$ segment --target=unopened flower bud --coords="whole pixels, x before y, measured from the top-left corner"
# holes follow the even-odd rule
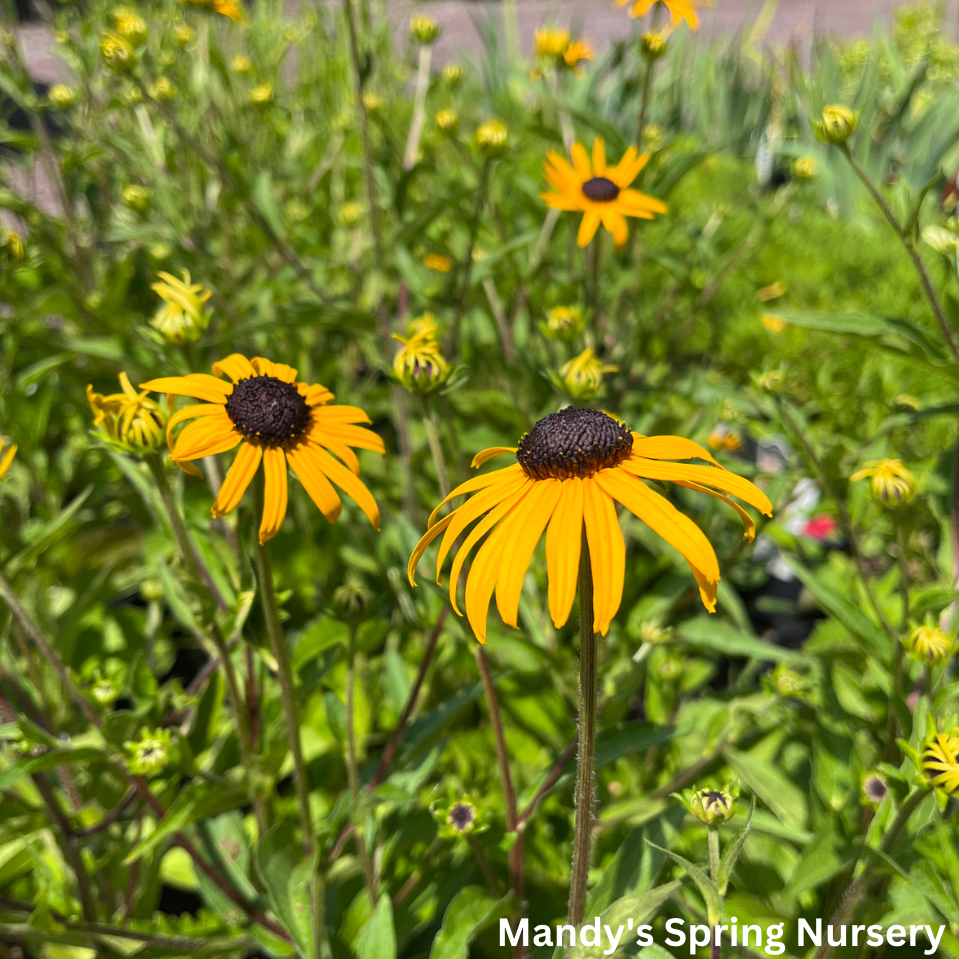
[[[817,138],[825,142],[835,145],[845,144],[856,128],[858,121],[857,115],[842,105],[829,105],[824,108],[821,120],[815,123],[814,127]]]
[[[655,31],[648,31],[643,33],[640,39],[640,50],[641,54],[647,61],[652,62],[661,58],[666,53],[666,39],[659,33]]]
[[[509,148],[509,132],[507,126],[497,119],[491,119],[480,125],[475,134],[476,144],[481,153],[488,158],[497,158],[505,156]]]
[[[946,664],[952,656],[955,650],[955,641],[935,626],[924,625],[914,628],[903,641],[904,648],[911,659],[930,667],[937,667]]]
[[[716,826],[733,818],[737,808],[739,792],[739,783],[727,783],[722,789],[703,788],[696,790],[685,790],[682,794],[677,796],[690,813],[706,825]]]
[[[441,31],[441,25],[434,19],[425,15],[414,15],[410,21],[410,34],[414,42],[425,45],[432,44],[438,37]]]

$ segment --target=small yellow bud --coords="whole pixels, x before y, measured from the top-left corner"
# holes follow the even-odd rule
[[[161,102],[172,100],[175,96],[175,88],[168,78],[161,76],[150,86],[149,93],[152,99]]]
[[[124,187],[122,191],[121,198],[124,205],[136,212],[142,213],[148,208],[151,195],[149,189],[140,185],[131,184]]]
[[[534,34],[533,53],[537,59],[558,61],[562,57],[570,43],[571,38],[569,30],[553,28],[537,28]]]
[[[763,325],[769,332],[777,335],[783,333],[787,326],[787,321],[777,314],[767,313],[763,313],[760,318]]]
[[[859,117],[846,107],[838,105],[829,105],[824,108],[821,121],[817,121],[814,125],[815,132],[818,139],[834,145],[844,145],[856,128]]]
[[[174,33],[177,43],[184,46],[190,43],[194,37],[194,32],[191,27],[185,24],[180,24],[175,29]]]
[[[13,263],[20,263],[25,257],[25,248],[21,236],[15,231],[7,231],[3,238],[2,249],[9,261]]]
[[[234,73],[242,75],[249,74],[252,70],[253,65],[251,60],[248,56],[241,54],[237,54],[230,63],[230,68]]]
[[[87,388],[87,398],[94,415],[94,425],[97,436],[109,447],[118,451],[141,455],[158,450],[164,441],[164,431],[167,415],[157,402],[149,398],[149,391],[138,392],[133,387],[124,371],[119,378],[122,392],[106,395],[95,393],[91,384]]]
[[[454,88],[460,85],[464,79],[466,74],[465,68],[455,62],[450,62],[445,65],[442,71],[442,78],[450,87]]]
[[[362,96],[362,102],[367,112],[371,114],[377,114],[381,112],[384,106],[384,101],[382,97],[375,93],[371,92],[364,92]]]
[[[548,314],[546,328],[544,332],[549,338],[568,342],[576,338],[583,330],[585,326],[585,317],[581,308],[577,306],[568,306],[562,305],[551,308]]]
[[[117,33],[135,46],[141,46],[147,38],[148,32],[146,22],[134,11],[125,7],[118,7],[111,11],[111,16]]]
[[[363,215],[364,210],[362,205],[355,201],[347,201],[340,206],[337,212],[337,219],[340,224],[344,226],[354,226],[359,222]]]
[[[617,366],[603,364],[595,355],[591,348],[587,348],[578,356],[564,364],[560,371],[563,389],[573,400],[582,401],[592,399],[602,388],[604,376],[608,373],[618,372]]]
[[[429,253],[424,256],[422,260],[423,264],[429,269],[437,272],[448,273],[452,271],[452,260],[444,255],[433,253]]]
[[[452,109],[446,108],[438,111],[435,115],[435,124],[440,131],[446,134],[451,134],[455,132],[458,127],[459,119],[457,113]]]
[[[716,826],[731,819],[735,814],[738,802],[739,786],[737,782],[728,783],[721,789],[702,788],[697,790],[686,790],[681,794],[674,794],[683,804],[692,815],[703,823],[712,826]]]
[[[659,59],[665,54],[667,45],[666,38],[656,31],[647,31],[642,34],[640,40],[640,50],[641,54],[647,61],[652,62]]]
[[[64,84],[55,84],[48,90],[48,98],[50,105],[58,109],[66,109],[72,106],[76,102],[77,96],[76,90]]]
[[[870,479],[871,490],[876,499],[889,507],[894,508],[907,504],[915,497],[917,490],[916,483],[912,473],[897,459],[884,459],[867,463],[864,468],[851,476],[850,480],[854,482],[864,479]]]
[[[509,132],[507,126],[497,119],[490,119],[481,124],[477,130],[475,136],[477,147],[483,155],[489,158],[496,158],[505,156],[509,149]]]
[[[251,103],[258,105],[266,105],[272,102],[274,93],[273,85],[269,83],[263,83],[251,88],[249,96]]]
[[[403,346],[393,359],[393,377],[409,390],[426,393],[436,390],[446,383],[453,371],[442,354],[437,335],[437,323],[430,312],[410,322],[407,336],[393,335]]]
[[[936,667],[946,664],[952,656],[955,650],[955,640],[949,637],[935,626],[922,625],[912,630],[908,637],[903,640],[903,645],[910,658],[924,665]]]
[[[796,159],[792,164],[791,171],[793,179],[799,182],[807,182],[815,177],[817,170],[815,158],[810,156],[804,156]]]
[[[425,45],[432,44],[438,37],[441,31],[441,26],[436,20],[428,16],[422,15],[414,15],[410,21],[410,32],[412,40],[417,43]]]
[[[167,342],[178,345],[195,342],[209,324],[210,316],[204,305],[212,295],[199,284],[192,284],[189,272],[184,269],[181,280],[166,272],[158,273],[159,281],[151,287],[165,302],[150,323]]]
[[[127,39],[112,31],[105,31],[100,44],[100,52],[107,66],[115,72],[128,72],[135,66],[136,56],[134,48]]]

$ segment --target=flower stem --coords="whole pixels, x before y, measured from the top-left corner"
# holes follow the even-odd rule
[[[357,627],[351,624],[349,631],[349,640],[345,694],[345,724],[347,776],[355,811],[360,795],[359,771],[356,746],[354,716],[356,647],[357,643]],[[376,904],[378,898],[374,871],[362,830],[355,827],[354,832],[368,893],[372,903]]]
[[[707,834],[710,877],[718,890],[719,884],[720,854],[719,830],[718,825],[709,825]],[[710,959],[721,959],[721,938],[713,934],[711,939],[710,952]],[[714,927],[721,922],[721,915],[716,916],[707,916],[707,924]],[[720,909],[722,899],[720,895]]]
[[[642,143],[652,84],[654,69],[654,61],[650,59],[646,61],[646,67],[643,78],[641,92],[641,96],[637,122],[635,141],[637,149],[642,150]]]
[[[426,110],[426,98],[429,86],[432,58],[432,44],[422,44],[419,49],[418,68],[414,99],[414,110],[404,152],[403,169],[407,171],[411,170],[415,165],[421,137],[425,122]]]
[[[596,688],[597,654],[593,622],[593,586],[588,545],[584,531],[582,538],[579,575],[580,633],[580,693],[575,804],[575,821],[570,893],[568,910],[570,923],[577,926],[583,921],[588,873],[590,863],[593,816],[592,812],[596,739]]]
[[[472,259],[480,220],[488,191],[492,160],[487,157],[484,161],[480,172],[465,257],[463,265],[461,287],[456,309],[450,328],[448,349],[452,350],[456,349],[458,342],[460,325],[465,312],[472,267]]]
[[[314,849],[314,835],[309,802],[309,791],[305,763],[303,759],[291,664],[288,650],[279,617],[272,573],[272,565],[269,542],[260,545],[258,538],[255,545],[257,573],[265,621],[273,655],[276,661],[284,715],[294,766],[295,784],[304,836],[304,845],[307,856],[312,856]],[[264,477],[261,469],[257,474],[254,483],[255,516],[262,515],[264,500]]]
[[[442,498],[446,497],[451,489],[448,471],[439,434],[439,431],[432,402],[429,397],[425,397],[425,407],[424,426],[440,489]]]

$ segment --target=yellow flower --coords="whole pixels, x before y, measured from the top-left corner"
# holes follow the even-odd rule
[[[836,105],[825,106],[821,120],[813,124],[817,138],[825,142],[835,145],[840,145],[845,143],[856,129],[858,118],[853,112],[844,106]]]
[[[573,339],[581,333],[585,325],[585,317],[581,308],[577,306],[567,306],[561,305],[549,309],[547,321],[547,334],[552,338],[568,341]]]
[[[611,365],[604,365],[594,354],[592,348],[587,348],[578,356],[570,360],[561,368],[560,372],[565,390],[573,400],[587,400],[592,398],[601,390],[603,377],[606,373],[617,372],[619,367]]]
[[[921,770],[931,786],[952,795],[959,793],[959,727],[950,734],[936,732],[928,736],[923,743],[921,761]]]
[[[252,69],[252,62],[249,57],[242,54],[237,54],[231,62],[230,69],[234,72],[241,75],[250,73]]]
[[[156,402],[148,397],[147,391],[137,392],[132,386],[126,373],[122,372],[119,376],[121,392],[107,395],[95,393],[91,385],[87,385],[87,398],[94,415],[94,426],[101,440],[115,450],[141,455],[158,450],[163,440],[163,431],[167,418],[166,414]]]
[[[112,31],[104,31],[100,45],[100,51],[103,58],[109,68],[118,72],[126,72],[133,68],[136,58],[134,48],[127,39]]]
[[[663,2],[670,14],[671,26],[676,27],[681,21],[685,21],[693,31],[698,30],[699,24],[699,18],[696,9],[703,5],[697,0],[616,0],[617,6],[621,7],[631,3],[632,7],[629,12],[631,17],[640,17],[648,13],[655,2]]]
[[[341,225],[348,226],[354,226],[359,222],[363,214],[363,206],[359,203],[355,201],[347,201],[340,206],[337,212],[337,218]]]
[[[175,89],[169,79],[165,76],[161,76],[150,86],[149,93],[152,98],[158,101],[167,101],[173,99],[175,95]]]
[[[554,28],[537,28],[534,33],[533,54],[540,59],[560,60],[564,54],[571,41],[569,30]]]
[[[48,99],[51,105],[59,109],[67,109],[75,103],[77,95],[76,90],[64,84],[58,84],[51,86],[48,92]]]
[[[449,134],[455,132],[458,126],[458,116],[454,109],[446,108],[438,111],[435,115],[434,121],[438,129],[444,133]]]
[[[0,480],[4,477],[9,470],[18,448],[17,444],[10,444],[5,452],[3,452],[4,442],[0,436]]]
[[[429,253],[423,257],[422,262],[427,268],[438,272],[449,273],[452,268],[452,262],[450,258],[436,253]]]
[[[25,248],[21,237],[18,232],[10,230],[3,237],[2,246],[2,250],[6,255],[10,262],[17,263],[22,261],[25,256]]]
[[[432,44],[438,37],[441,31],[441,26],[436,20],[428,16],[422,15],[414,15],[410,21],[410,33],[413,40],[418,43],[425,45]]]
[[[264,105],[270,103],[273,98],[274,89],[272,84],[268,83],[264,83],[253,87],[249,94],[251,102],[258,105]]]
[[[593,144],[592,163],[582,143],[574,143],[571,151],[572,165],[558,153],[550,152],[544,165],[546,181],[557,191],[539,194],[549,207],[563,210],[584,212],[577,236],[578,246],[585,247],[592,240],[601,223],[613,237],[617,248],[622,248],[628,237],[627,216],[653,220],[655,214],[667,212],[666,204],[629,187],[649,160],[647,154],[640,155],[635,147],[630,147],[615,167],[607,167],[604,139],[598,137]]]
[[[165,302],[151,322],[153,327],[170,343],[179,344],[195,342],[208,325],[210,316],[203,306],[212,295],[199,284],[192,284],[189,272],[182,270],[183,281],[166,272],[158,273],[159,281],[150,286]]]
[[[661,33],[654,31],[646,31],[641,35],[640,42],[640,51],[642,55],[646,60],[651,62],[659,59],[666,53],[666,38]]]
[[[786,328],[788,324],[782,317],[776,314],[768,313],[763,313],[760,318],[763,325],[768,331],[774,334],[781,334]]]
[[[185,24],[179,24],[175,30],[175,38],[180,45],[185,45],[191,42],[194,36],[194,32],[191,27]]]
[[[910,502],[916,494],[916,484],[912,473],[897,459],[884,459],[866,463],[864,468],[851,476],[850,480],[854,482],[867,478],[871,480],[871,489],[874,496],[888,507],[896,507]]]
[[[172,415],[167,426],[167,440],[170,444],[173,428],[188,419],[196,420],[181,431],[171,449],[171,458],[187,471],[194,460],[239,448],[212,508],[214,517],[222,517],[236,508],[262,461],[265,482],[264,505],[259,532],[261,545],[278,533],[287,509],[287,464],[291,468],[326,519],[333,523],[341,513],[341,501],[332,483],[351,496],[378,530],[380,513],[372,496],[358,477],[361,468],[352,447],[386,453],[380,436],[355,424],[371,422],[360,408],[330,404],[334,395],[324,386],[296,382],[297,370],[257,356],[251,360],[236,353],[212,365],[215,375],[199,374],[158,378],[143,384],[141,388],[205,401],[185,408]]]
[[[236,0],[180,0],[181,3],[187,3],[192,6],[208,10],[215,13],[225,16],[234,21],[239,21],[242,17],[242,9]]]
[[[679,798],[688,811],[702,823],[712,826],[716,826],[731,819],[735,815],[740,788],[738,782],[725,784],[721,790],[706,788],[696,790],[690,789],[684,790],[682,794],[672,794]]]
[[[454,87],[458,86],[463,80],[466,74],[465,68],[455,62],[450,62],[445,65],[442,71],[442,78],[449,86]]]
[[[814,157],[808,156],[803,156],[796,159],[793,163],[791,168],[791,172],[794,179],[799,182],[805,182],[814,178],[816,174],[816,162]]]
[[[720,424],[711,432],[706,442],[710,448],[716,450],[723,450],[734,452],[742,448],[742,442],[738,435],[723,424]]]
[[[955,650],[955,641],[947,636],[939,629],[933,626],[924,625],[916,628],[903,640],[903,644],[910,658],[925,665],[938,667],[948,662]]]
[[[579,39],[570,43],[563,55],[563,63],[567,69],[573,71],[578,78],[584,73],[581,65],[583,61],[593,60],[595,56],[595,51],[592,45],[587,40]]]
[[[481,124],[476,131],[475,137],[478,148],[483,155],[492,158],[503,157],[509,150],[509,132],[507,126],[497,119],[490,119]]]
[[[121,194],[121,198],[124,205],[137,212],[144,212],[147,208],[149,204],[151,194],[149,189],[140,185],[131,184],[124,187]]]
[[[778,280],[773,283],[758,290],[756,295],[759,300],[763,302],[768,302],[780,298],[786,294],[787,290],[786,284]]]
[[[134,11],[125,7],[119,7],[111,11],[111,17],[117,32],[135,46],[141,45],[147,38],[147,26],[144,20]]]
[[[364,92],[362,96],[362,101],[365,108],[369,113],[378,113],[383,109],[384,103],[383,98],[372,92]]]
[[[397,353],[393,363],[393,371],[397,380],[408,389],[424,392],[429,392],[443,385],[449,378],[451,371],[448,363],[442,354],[437,335],[437,325],[432,313],[427,313],[410,323],[408,335],[404,337],[394,333],[392,337],[404,345]]]
[[[415,568],[432,541],[445,532],[437,559],[437,579],[453,546],[471,523],[480,520],[460,548],[453,563],[449,593],[454,610],[460,614],[456,599],[462,565],[487,533],[467,576],[465,600],[468,620],[478,640],[485,644],[487,611],[495,589],[498,612],[506,624],[516,627],[522,583],[535,548],[545,530],[549,612],[557,629],[567,622],[575,594],[584,527],[594,586],[593,629],[605,635],[622,601],[625,567],[625,545],[614,507],[617,501],[678,550],[689,563],[706,609],[714,611],[720,571],[713,547],[699,528],[665,498],[651,489],[642,480],[667,481],[717,497],[736,509],[744,521],[747,541],[755,535],[755,526],[748,514],[719,491],[730,492],[771,516],[771,502],[754,484],[719,466],[709,452],[685,438],[669,436],[647,437],[632,433],[625,425],[599,411],[570,407],[542,418],[515,448],[497,447],[479,452],[472,464],[475,469],[497,456],[514,453],[516,464],[466,481],[447,495],[429,517],[428,528],[409,559],[408,574],[412,584]],[[477,494],[439,520],[440,509],[457,496]],[[696,458],[714,465],[694,465],[665,461]]]

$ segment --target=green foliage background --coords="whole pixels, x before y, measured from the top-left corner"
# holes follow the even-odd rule
[[[556,765],[574,739],[578,668],[574,625],[554,631],[546,607],[545,563],[535,557],[523,592],[519,633],[491,614],[488,651],[520,813],[525,904],[508,890],[508,859],[514,842],[472,635],[423,567],[418,590],[406,583],[406,561],[440,495],[425,424],[434,415],[453,484],[466,479],[474,452],[515,442],[539,417],[569,402],[555,373],[586,346],[616,367],[590,405],[615,412],[639,432],[707,439],[719,423],[754,441],[785,438],[791,451],[784,470],[759,475],[746,456],[720,453],[725,464],[761,482],[778,509],[760,531],[788,557],[804,586],[798,600],[766,600],[765,611],[817,619],[799,650],[758,635],[748,607],[768,576],[723,505],[679,489],[669,494],[711,537],[724,570],[717,616],[706,616],[682,558],[628,517],[625,602],[601,648],[597,843],[587,915],[704,919],[699,888],[658,846],[703,863],[708,831],[669,796],[679,788],[738,777],[745,800],[720,835],[727,846],[756,808],[723,908],[741,923],[787,921],[787,951],[796,956],[795,917],[833,916],[855,876],[870,871],[857,922],[948,924],[940,951],[959,957],[959,861],[953,800],[928,794],[900,831],[890,829],[918,771],[895,735],[918,747],[931,717],[946,732],[957,722],[949,667],[927,670],[896,652],[913,624],[953,621],[956,397],[959,377],[908,256],[839,151],[814,140],[811,122],[826,103],[845,102],[861,115],[851,150],[910,229],[953,330],[959,326],[955,257],[918,242],[923,227],[956,228],[937,197],[959,162],[959,53],[932,7],[907,8],[890,34],[845,44],[816,40],[809,55],[765,46],[760,29],[708,47],[680,29],[657,67],[644,138],[653,156],[639,187],[669,202],[670,214],[636,228],[624,252],[602,248],[597,296],[569,214],[543,242],[542,157],[562,145],[562,115],[585,143],[602,134],[614,161],[634,138],[644,66],[632,40],[603,51],[581,79],[537,80],[493,17],[459,87],[433,69],[417,162],[403,169],[417,52],[397,46],[376,3],[358,10],[361,86],[380,100],[368,114],[382,257],[375,250],[351,56],[339,5],[319,6],[293,18],[262,2],[242,25],[166,0],[141,8],[149,33],[129,73],[110,71],[99,53],[110,5],[57,8],[58,51],[75,73],[76,104],[59,112],[27,82],[9,18],[0,77],[8,115],[24,110],[33,126],[2,125],[0,204],[25,238],[22,261],[7,246],[0,279],[0,426],[19,451],[1,486],[0,569],[101,723],[99,730],[78,707],[22,619],[0,603],[0,956],[356,955],[362,958],[496,956],[499,916],[554,924],[565,916],[572,828],[572,763]],[[133,380],[203,370],[230,352],[269,356],[368,411],[389,455],[361,454],[363,477],[384,515],[378,534],[352,504],[329,526],[293,482],[289,520],[271,545],[318,834],[318,868],[303,856],[287,731],[253,568],[251,502],[214,524],[209,483],[168,473],[194,541],[231,609],[222,617],[186,572],[148,465],[97,441],[84,389],[113,392],[121,370]],[[425,679],[388,770],[356,803],[346,785],[344,707],[350,627],[332,600],[344,584],[371,594],[357,637],[355,724],[363,783],[371,783],[428,654]],[[398,393],[388,376],[397,331],[426,310],[438,317],[455,384],[429,399]],[[272,828],[259,836],[221,670],[192,687],[214,619],[229,638],[257,738],[252,788],[265,798]],[[156,272],[185,270],[212,292],[210,329],[190,348],[166,345],[151,327]],[[856,550],[829,550],[783,525],[785,508],[808,476]],[[848,477],[866,461],[900,457],[916,476],[920,495],[904,510],[889,510]],[[164,817],[130,789],[127,744],[168,730],[169,759],[149,780]],[[510,129],[510,151],[490,167],[489,192],[477,215],[477,124],[495,115]],[[36,209],[14,185],[35,164],[59,186],[57,211]],[[570,345],[543,333],[550,307],[582,308],[587,329]],[[466,797],[481,826],[464,838],[444,827],[444,810]],[[373,857],[378,901],[373,905],[348,827],[360,830]],[[863,804],[860,781],[878,767],[892,788],[877,810]],[[327,940],[317,944],[307,915],[320,876]],[[179,836],[206,858],[246,911],[198,868]],[[441,107],[457,111],[458,133],[441,134],[432,118]],[[810,156],[817,168],[810,182],[792,177],[792,160]],[[130,184],[149,190],[143,210],[123,204]],[[423,266],[427,252],[451,258],[448,275]],[[169,101],[149,95],[159,76],[173,84]],[[756,292],[777,282],[786,293],[765,305]],[[765,312],[788,321],[779,335],[759,322]],[[92,691],[105,680],[117,696],[105,704]],[[268,103],[250,101],[258,84],[272,85]]]

